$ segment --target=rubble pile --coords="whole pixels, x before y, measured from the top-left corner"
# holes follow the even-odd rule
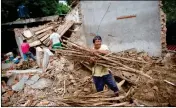
[[[63,21],[56,21],[50,22],[38,27],[36,27],[25,29],[26,28],[22,29],[15,29],[14,31],[16,36],[18,36],[23,39],[26,39],[30,46],[31,47],[41,46],[44,47],[48,47],[50,43],[49,42],[49,37],[52,33],[52,29],[56,30],[57,33],[62,36],[63,34],[67,32],[70,27],[74,24],[74,21],[70,20],[68,20],[62,23],[61,22]]]
[[[112,91],[106,86],[104,92],[97,93],[93,82],[90,69],[90,65],[84,63],[86,59],[80,58],[72,58],[71,55],[72,53],[69,53],[70,55],[65,54],[64,50],[68,51],[65,48],[61,50],[57,50],[55,56],[51,58],[47,68],[46,72],[42,73],[16,75],[16,77],[12,78],[14,83],[10,86],[3,84],[3,88],[2,103],[3,106],[175,106],[175,93],[176,71],[173,64],[168,67],[164,67],[164,63],[162,58],[158,58],[150,57],[147,53],[143,52],[138,52],[134,49],[132,49],[117,53],[112,53],[113,56],[122,58],[125,60],[115,59],[120,63],[124,64],[131,68],[141,70],[147,75],[151,77],[152,79],[137,73],[128,72],[125,70],[119,70],[111,68],[112,69],[112,73],[116,80],[118,87],[120,90],[120,97],[115,97]],[[14,90],[14,85],[20,82],[23,87],[19,90]],[[74,50],[78,50],[78,48],[74,46]],[[85,57],[88,53],[84,53]],[[69,46],[68,42],[66,46]],[[134,60],[133,62],[128,60]],[[139,61],[143,62],[145,63],[140,63]],[[73,52],[73,49],[69,51],[71,51]],[[108,55],[104,57],[109,57]]]
[[[16,64],[14,64],[14,68],[16,68],[16,70],[23,70],[32,68],[36,66],[37,66],[36,62],[32,60],[28,60],[30,61],[20,61],[20,63]]]

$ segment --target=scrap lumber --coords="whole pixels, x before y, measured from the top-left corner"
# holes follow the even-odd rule
[[[61,25],[59,26],[57,32],[60,33],[62,32],[65,27],[69,22],[70,21],[67,21],[65,22]]]
[[[62,31],[60,34],[61,36],[65,34],[64,33],[68,30],[69,30],[69,28],[75,23],[72,21],[70,21]]]
[[[50,41],[48,41],[46,45],[47,46],[51,45],[50,44]]]
[[[111,55],[112,58],[124,60],[129,61],[141,63],[143,63],[147,64],[148,62],[136,60],[131,59],[122,57],[114,56]]]
[[[27,30],[23,31],[23,33],[24,37],[29,38],[31,38],[33,35],[30,30]]]
[[[44,43],[47,47],[47,43],[51,40],[48,38],[44,41],[43,40],[43,45]]]
[[[65,32],[70,29],[70,28],[74,23],[74,21],[66,21],[64,24],[59,26],[57,31],[61,36],[64,35]]]
[[[35,35],[37,35],[41,33],[52,29],[58,27],[58,25],[52,25],[48,27],[39,31],[35,32]]]
[[[36,32],[41,30],[45,28],[51,26],[49,25],[53,24],[53,22],[50,22],[42,26],[40,26],[34,29],[33,32]]]
[[[98,58],[105,59],[103,60],[108,61],[118,65],[122,67],[119,68],[119,67],[115,69],[121,70],[128,71],[138,74],[142,75],[148,78],[152,79],[153,78],[139,70],[132,68],[117,61],[115,61],[107,57],[99,55],[99,54],[94,53],[94,55],[98,57]],[[68,40],[67,41],[65,40],[63,41],[68,43],[66,44],[69,44],[78,49],[83,50],[81,51],[85,51],[89,54],[93,52],[90,51],[90,49],[85,48],[72,42]],[[83,55],[85,55],[84,53]]]
[[[40,39],[41,42],[42,40],[42,42],[50,36],[50,34],[46,34],[45,36]]]
[[[31,43],[29,43],[30,47],[32,47],[40,45],[42,43],[38,40],[35,41]]]
[[[35,35],[37,35],[48,30],[53,29],[53,26],[50,26],[46,28],[39,31],[35,32]]]
[[[35,36],[39,39],[46,35],[49,31],[47,31],[38,35]]]
[[[176,87],[176,84],[173,83],[169,81],[165,80],[163,81],[171,85]]]

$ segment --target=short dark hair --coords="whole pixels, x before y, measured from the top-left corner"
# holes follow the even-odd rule
[[[102,42],[102,40],[101,36],[96,36],[93,38],[93,42],[94,44],[96,40],[101,40]]]
[[[23,42],[27,42],[26,38],[25,40],[24,38]]]

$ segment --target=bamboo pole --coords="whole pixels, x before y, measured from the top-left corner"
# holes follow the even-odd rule
[[[106,57],[102,56],[98,54],[93,54],[96,55],[98,57],[111,62],[116,63],[121,66],[127,69],[127,70],[131,70],[130,71],[144,76],[151,79],[153,78],[149,76],[150,75],[145,74],[141,71],[134,69],[122,64],[122,63],[117,62]],[[67,40],[67,42],[65,39],[65,43],[66,42],[72,45],[73,46],[88,52],[92,52],[86,48],[82,47],[81,46],[76,44],[72,42]]]

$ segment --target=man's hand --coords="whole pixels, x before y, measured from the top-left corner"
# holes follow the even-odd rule
[[[92,54],[97,54],[99,52],[97,50],[93,49],[91,49]]]
[[[96,62],[96,58],[95,57],[91,57],[89,60],[90,63],[95,63]]]

